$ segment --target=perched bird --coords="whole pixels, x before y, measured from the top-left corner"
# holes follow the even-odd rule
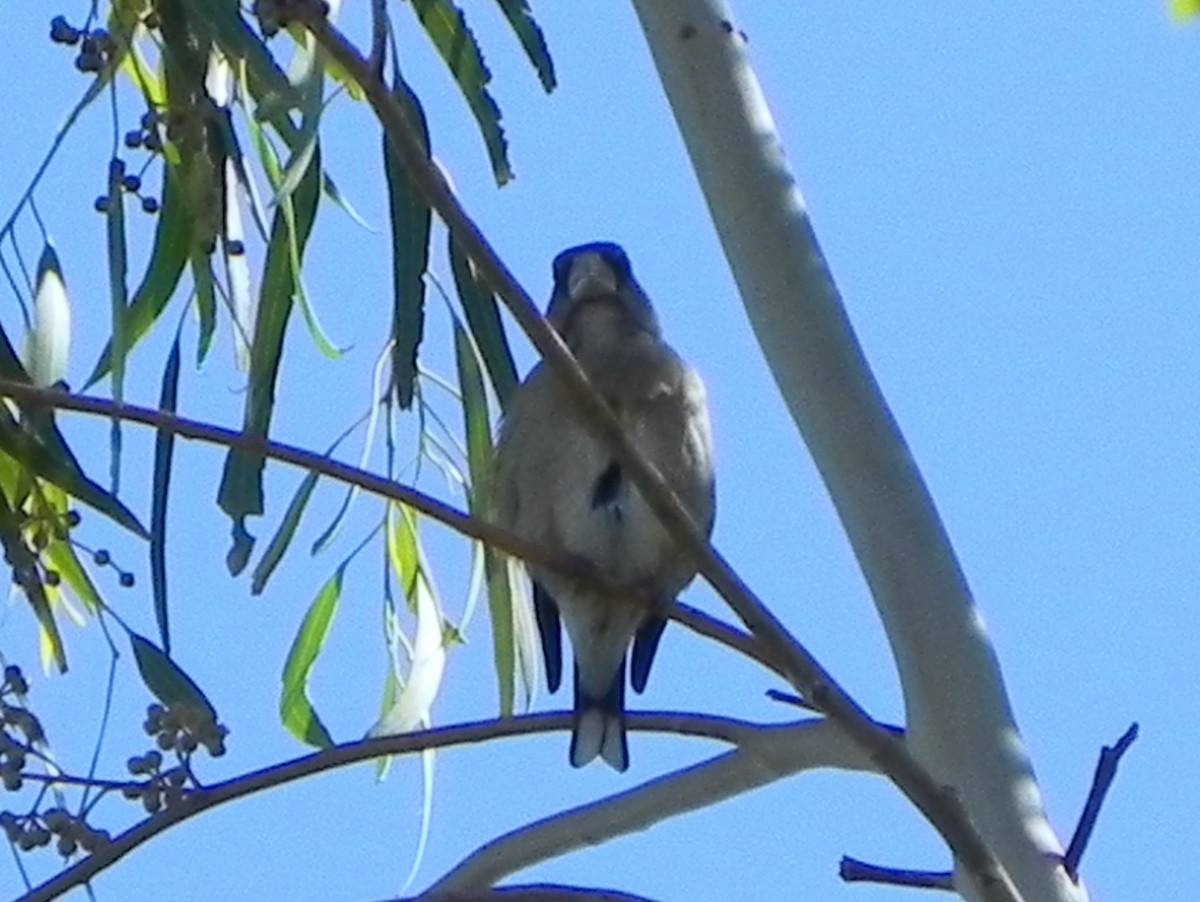
[[[599,592],[580,581],[532,567],[533,597],[550,692],[557,691],[562,675],[560,616],[574,649],[574,722],[569,761],[579,768],[599,755],[618,772],[629,767],[624,711],[626,656],[632,640],[631,682],[635,692],[643,692],[674,597],[694,578],[696,567],[669,536],[606,444],[589,428],[564,385],[544,363],[538,363],[514,395],[498,441],[492,500],[493,517],[503,527],[561,557],[584,565],[623,593]],[[553,260],[554,289],[546,315],[615,414],[633,443],[658,470],[705,534],[711,533],[715,510],[714,477],[706,393],[699,375],[663,341],[655,310],[634,277],[626,253],[616,244],[599,242],[566,249]]]

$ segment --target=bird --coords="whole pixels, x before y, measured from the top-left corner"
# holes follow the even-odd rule
[[[574,709],[569,761],[576,769],[599,757],[619,773],[629,766],[625,707],[626,661],[634,692],[644,692],[659,642],[676,597],[694,578],[698,566],[669,535],[611,449],[590,427],[563,381],[542,361],[535,366],[514,393],[499,430],[492,481],[491,512],[497,525],[600,578],[609,590],[533,565],[529,566],[534,612],[542,647],[548,691],[555,693],[562,682],[561,629],[564,625],[574,653]],[[657,313],[633,274],[628,256],[617,243],[598,241],[565,249],[552,261],[553,290],[545,315],[617,418],[630,441],[659,471],[705,537],[712,534],[716,506],[712,438],[705,386],[699,374],[664,341]]]

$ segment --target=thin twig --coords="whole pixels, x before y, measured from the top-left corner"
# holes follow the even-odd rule
[[[953,873],[946,871],[929,871],[894,868],[871,864],[845,855],[840,862],[839,875],[844,882],[864,882],[907,887],[953,891]]]
[[[1101,808],[1114,779],[1122,757],[1137,737],[1139,728],[1135,721],[1112,747],[1103,747],[1098,761],[1091,788],[1078,824],[1063,858],[1063,865],[1071,879],[1078,884],[1079,865],[1098,819]]]

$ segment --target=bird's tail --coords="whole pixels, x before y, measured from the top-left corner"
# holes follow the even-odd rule
[[[575,700],[573,731],[570,749],[570,764],[578,769],[600,755],[617,772],[625,772],[629,763],[624,702],[625,688],[625,662],[623,658],[614,676],[611,685],[603,697],[591,697],[581,685],[578,666],[574,672]]]

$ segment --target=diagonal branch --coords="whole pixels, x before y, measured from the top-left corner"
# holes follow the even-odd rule
[[[0,397],[9,397],[24,405],[72,411],[142,424],[189,439],[229,448],[236,448],[314,472],[380,497],[406,504],[464,535],[487,543],[514,557],[554,572],[596,583],[600,576],[590,570],[578,571],[572,562],[552,555],[538,544],[531,543],[500,527],[470,515],[423,492],[338,460],[286,443],[264,439],[238,431],[159,410],[91,396],[69,394],[53,388],[39,388],[26,383],[0,378]],[[680,604],[672,617],[688,628],[745,655],[777,673],[781,671],[754,638],[691,606]]]
[[[567,390],[595,432],[613,449],[653,510],[677,542],[697,562],[699,571],[750,629],[770,659],[779,662],[789,682],[851,737],[939,831],[963,866],[972,874],[989,901],[1017,902],[1020,897],[1002,866],[983,840],[955,793],[938,784],[897,741],[877,726],[748,587],[703,536],[659,473],[638,453],[559,336],[545,323],[533,302],[512,275],[458,201],[443,175],[431,162],[399,105],[393,100],[384,84],[373,76],[361,54],[332,24],[305,4],[293,11],[299,22],[312,31],[321,47],[361,86],[410,177],[476,267],[483,281],[504,303]]]

